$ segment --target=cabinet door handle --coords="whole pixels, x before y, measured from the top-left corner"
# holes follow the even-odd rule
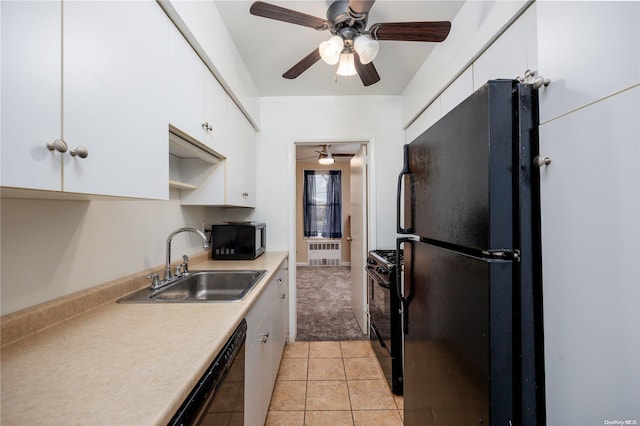
[[[55,141],[47,143],[46,146],[48,150],[53,151],[57,151],[61,153],[65,153],[68,149],[68,145],[67,144],[64,140],[60,139],[56,139]]]
[[[283,298],[283,301],[286,297],[286,293],[282,293],[280,296],[282,300]]]
[[[247,192],[243,192],[241,195],[246,198],[246,196],[247,198],[249,194]]]
[[[79,146],[69,152],[73,157],[77,156],[81,158],[87,158],[88,154],[88,149],[83,146]]]
[[[545,166],[547,166],[551,164],[551,160],[549,157],[541,156],[539,155],[534,158],[534,165],[541,168]]]
[[[213,127],[207,122],[205,122],[201,125],[204,130],[208,131],[212,131],[213,129]]]
[[[270,333],[268,331],[267,333],[263,333],[260,339],[260,342],[263,343],[267,343],[269,336]]]

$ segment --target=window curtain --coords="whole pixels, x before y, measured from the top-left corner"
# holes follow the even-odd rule
[[[330,170],[327,185],[327,200],[325,212],[325,216],[323,225],[322,236],[326,238],[342,238],[341,225],[341,171],[337,170]]]
[[[341,225],[341,171],[335,170],[318,172],[313,170],[304,170],[303,193],[303,225],[305,237],[315,237],[319,235],[325,238],[342,238]],[[327,176],[326,199],[326,203],[324,206],[324,218],[320,217],[322,224],[322,229],[318,230],[318,210],[324,203],[318,206],[316,194],[325,191],[318,191],[316,187],[316,174],[320,173]]]
[[[317,222],[317,210],[315,202],[315,195],[316,191],[315,184],[315,171],[311,170],[304,170],[303,207],[303,215],[304,237],[313,237],[318,235]]]

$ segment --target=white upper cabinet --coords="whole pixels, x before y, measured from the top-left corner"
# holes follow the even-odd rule
[[[172,125],[201,142],[203,138],[204,84],[204,66],[200,59],[175,26],[171,25],[169,36],[169,71],[170,75],[169,84],[170,101],[169,108],[169,121]]]
[[[513,79],[519,76],[523,76],[526,70],[537,71],[537,65],[536,10],[537,4],[534,3],[485,51],[473,64],[473,74],[474,86],[472,90],[476,90],[490,80],[497,79]]]
[[[181,204],[186,205],[214,205],[234,207],[255,207],[255,191],[256,181],[255,164],[256,160],[255,151],[255,132],[252,126],[232,100],[227,97],[226,116],[226,138],[218,151],[226,157],[215,168],[209,177],[194,190],[185,189],[181,190]]]
[[[216,151],[220,149],[224,140],[226,125],[225,120],[226,94],[217,81],[176,27],[172,25],[170,32],[170,57],[169,68],[170,76],[169,87],[170,99],[169,122],[174,126],[198,141],[203,143]]]
[[[168,195],[166,68],[168,49],[168,21],[155,2],[2,2],[2,186],[115,196],[167,199]],[[45,145],[57,139],[65,140],[68,149],[50,152]],[[79,153],[85,148],[89,156],[73,155]],[[144,31],[139,30],[144,21]]]
[[[252,208],[255,204],[255,194],[256,180],[255,131],[244,115],[234,103],[229,100],[228,105],[228,120],[230,130],[226,147],[227,158],[225,162],[226,172],[226,179],[225,204]]]
[[[63,79],[64,95],[63,110],[64,138],[71,150],[77,146],[85,146],[90,154],[85,158],[65,156],[64,191],[148,198],[168,199],[168,163],[167,98],[168,20],[155,2],[64,2],[63,53]]]
[[[62,20],[60,2],[16,2],[0,1],[2,41],[1,49],[2,59],[1,76],[2,80],[1,101],[1,186],[59,191],[61,187],[61,153],[47,150],[46,145],[61,137],[61,48],[60,39]]]
[[[546,88],[540,90],[540,119],[542,123],[640,83],[640,25],[640,2],[537,2],[539,61],[539,70],[541,75],[551,80],[551,84]]]
[[[205,68],[204,89],[204,122],[206,129],[203,128],[204,132],[204,144],[217,151],[222,151],[227,135],[227,121],[225,120],[226,114],[227,100],[228,96],[213,75]]]

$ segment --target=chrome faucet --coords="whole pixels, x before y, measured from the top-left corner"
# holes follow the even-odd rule
[[[207,238],[204,233],[194,228],[188,227],[184,227],[178,229],[170,234],[167,239],[166,244],[166,263],[164,279],[159,283],[158,287],[160,287],[167,284],[175,278],[176,278],[182,275],[173,276],[171,269],[171,242],[173,237],[180,233],[185,232],[192,232],[198,234],[202,238],[203,242],[203,248],[206,249],[209,247]],[[188,258],[185,259],[186,256],[183,257],[184,262],[181,266],[184,266],[184,272],[188,271],[186,263],[188,262]],[[181,271],[179,266],[177,271]]]

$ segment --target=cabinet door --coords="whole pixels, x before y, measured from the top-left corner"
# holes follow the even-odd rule
[[[540,90],[540,123],[544,122],[640,83],[640,2],[536,2],[538,21],[538,45],[540,74],[552,81],[547,88]],[[607,29],[602,31],[596,29]]]
[[[474,91],[492,79],[513,79],[519,76],[523,76],[526,69],[537,71],[537,60],[536,15],[535,11],[537,4],[533,4],[473,63],[473,69]]]
[[[64,5],[63,42],[64,46],[63,81],[64,94],[63,113],[63,136],[71,149],[82,145],[88,149],[88,158],[65,156],[63,190],[70,192],[162,199],[168,198],[168,157],[167,100],[168,20],[155,2],[69,2]]]
[[[226,111],[227,95],[216,79],[205,66],[205,71],[204,82],[205,90],[204,94],[205,98],[204,112],[205,122],[208,125],[204,133],[204,143],[213,149],[218,152],[223,152],[227,127],[226,118]]]
[[[621,418],[636,418],[640,391],[637,379],[640,375],[640,358],[638,308],[638,284],[640,280],[640,173],[638,167],[640,160],[640,124],[640,86],[540,126],[540,153],[553,161],[541,170],[542,244],[547,424],[586,424],[606,413],[614,413]],[[615,392],[610,391],[612,382],[616,384]]]
[[[248,426],[258,426],[264,424],[265,417],[263,412],[262,391],[262,387],[264,372],[264,368],[262,362],[264,350],[264,344],[259,341],[259,336],[255,334],[253,335],[247,335],[245,354],[245,385],[244,389],[245,395],[245,415],[244,424]]]
[[[203,142],[204,105],[205,81],[205,66],[195,52],[175,26],[171,23],[169,31],[169,83],[170,103],[169,122],[182,131],[199,141]]]
[[[61,187],[61,154],[47,150],[46,144],[61,137],[61,5],[60,1],[42,2],[2,1],[0,5],[1,9],[2,52],[1,85],[1,186],[60,191]]]
[[[225,205],[251,207],[255,206],[255,135],[254,129],[235,104],[229,99],[227,110],[229,130],[224,153],[227,157],[225,164]]]

